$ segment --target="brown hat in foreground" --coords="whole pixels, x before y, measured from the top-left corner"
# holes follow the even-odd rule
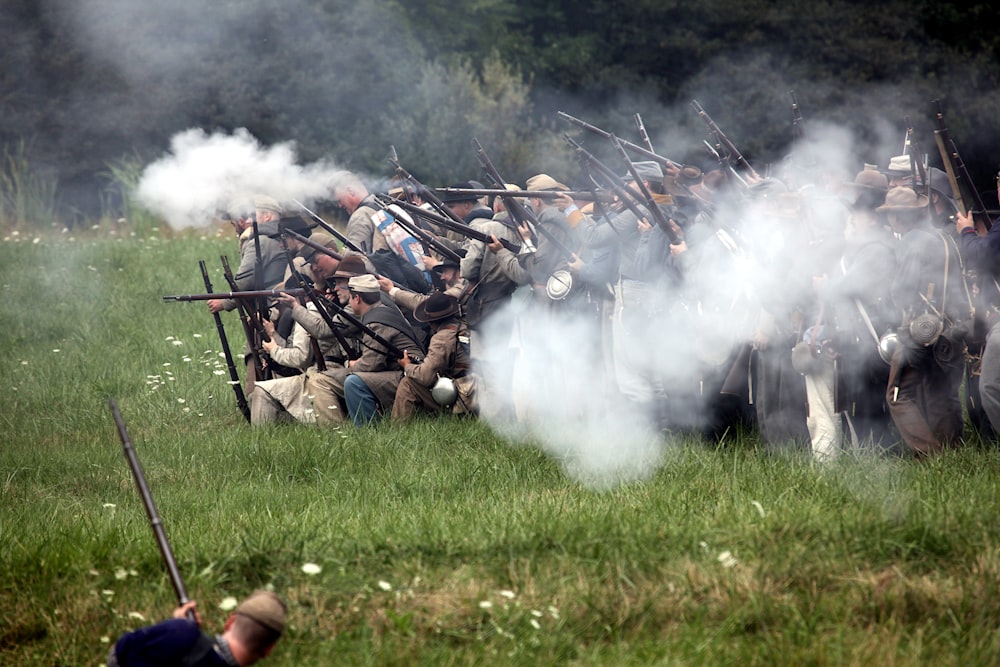
[[[912,188],[905,186],[899,186],[891,189],[887,194],[884,204],[874,210],[879,213],[909,213],[922,211],[928,207],[928,199],[926,195],[915,193]]]
[[[274,593],[266,590],[257,590],[237,606],[234,613],[245,616],[280,634],[284,632],[286,617],[286,607],[283,601]]]

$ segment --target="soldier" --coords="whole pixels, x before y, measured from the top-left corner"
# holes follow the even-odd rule
[[[959,389],[964,369],[965,333],[962,328],[971,318],[971,306],[964,280],[962,259],[952,236],[931,226],[926,196],[916,194],[909,186],[889,189],[885,203],[875,211],[885,214],[892,230],[900,239],[897,245],[897,271],[891,287],[891,297],[901,322],[898,332],[900,343],[892,356],[887,394],[890,414],[904,442],[916,456],[928,456],[962,443],[963,418]]]
[[[349,415],[356,426],[368,425],[376,420],[380,414],[390,411],[394,400],[396,389],[403,375],[401,364],[390,349],[363,330],[362,335],[363,350],[361,356],[346,363],[349,374],[343,382],[344,399]],[[407,360],[415,360],[423,357],[423,351],[417,340],[417,336],[398,309],[382,304],[379,283],[374,276],[367,274],[348,279],[349,303],[353,312],[370,331],[404,353]]]
[[[360,178],[351,172],[341,172],[334,179],[332,185],[332,198],[349,216],[346,229],[346,238],[364,253],[373,253],[380,250],[389,250],[389,246],[384,236],[377,228],[372,217],[380,208]]]
[[[200,628],[201,621],[197,614],[195,601],[191,601],[175,610],[172,619],[122,635],[110,651],[107,663],[108,667],[173,667],[177,665],[204,666],[242,666],[255,664],[269,655],[285,629],[286,608],[284,603],[276,594],[260,589],[240,603],[226,621],[224,632],[212,638],[205,635]],[[186,615],[193,611],[196,621],[189,620]]]
[[[461,319],[461,309],[457,298],[446,293],[436,292],[420,302],[414,310],[415,319],[430,324],[432,334],[426,356],[418,363],[414,363],[406,353],[400,361],[404,374],[397,388],[392,408],[392,419],[400,421],[411,419],[419,410],[439,411],[446,410],[458,413],[473,413],[475,409],[475,380],[472,373],[468,331]],[[454,381],[456,392],[450,403],[436,398],[433,389],[441,377]]]

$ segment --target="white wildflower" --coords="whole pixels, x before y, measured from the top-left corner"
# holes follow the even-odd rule
[[[733,556],[730,551],[724,551],[719,554],[717,559],[722,566],[726,568],[731,568],[736,566],[737,560]]]
[[[110,598],[114,596],[115,592],[112,590],[108,589],[104,589],[101,593],[104,597]]]
[[[380,580],[377,585],[381,590],[386,591],[392,591],[392,586],[390,583],[383,580]]]
[[[504,597],[508,599],[512,599],[516,597],[516,595],[513,591],[507,590],[502,590],[498,593],[503,597]]]
[[[105,508],[111,509],[116,508],[116,504],[112,503],[104,503],[103,506]]]
[[[761,503],[755,500],[750,503],[755,507],[761,518],[765,518],[766,514],[764,509]]]
[[[529,622],[532,627],[537,630],[541,630],[541,626],[540,624],[536,619],[532,618]]]
[[[116,568],[114,575],[117,580],[125,580],[128,576],[128,572],[123,568]]]
[[[146,621],[145,617],[139,612],[132,611],[128,613],[128,617],[142,622]]]
[[[492,602],[491,602],[487,600],[484,600],[479,602],[478,606],[482,609],[489,609],[493,607]]]
[[[230,611],[236,608],[238,604],[236,597],[228,596],[223,599],[218,606],[220,610],[225,611]]]
[[[303,564],[301,568],[302,572],[308,575],[314,575],[319,574],[322,570],[321,566],[314,563],[310,562]]]

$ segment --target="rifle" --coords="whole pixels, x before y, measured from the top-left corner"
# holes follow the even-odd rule
[[[733,160],[744,169],[748,171],[753,178],[759,178],[758,174],[747,161],[732,142],[706,112],[697,100],[692,100],[691,104],[700,118],[705,122],[710,132],[716,137],[718,144],[727,151],[726,160]]]
[[[244,299],[277,298],[284,294],[300,296],[305,294],[304,288],[293,288],[289,289],[253,290],[197,294],[183,295],[165,295],[161,298],[165,301],[199,301],[221,299]]]
[[[421,208],[408,202],[385,195],[385,199],[390,201],[409,213],[422,217],[433,223],[445,228],[455,231],[467,237],[487,244],[492,243],[492,237],[488,234],[482,232],[463,222],[457,223],[452,220]],[[500,243],[506,248],[515,254],[519,252],[522,247],[504,239],[499,239]]]
[[[364,251],[351,241],[342,233],[301,202],[293,199],[293,203],[301,208],[311,219],[322,227],[326,231],[336,238],[349,249],[362,254]]]
[[[792,132],[793,140],[801,140],[805,138],[804,120],[797,101],[797,97],[793,89],[788,92],[791,99],[792,123]]]
[[[642,156],[649,160],[655,161],[665,167],[681,168],[683,165],[663,156],[657,154],[648,149],[628,141],[622,140],[623,146],[629,150]],[[558,116],[581,128],[606,139],[610,139],[611,133],[601,129],[569,114],[559,111]]]
[[[612,136],[612,143],[618,151],[620,155],[624,160],[631,175],[642,196],[645,207],[652,215],[656,223],[670,238],[673,244],[679,243],[681,239],[676,234],[670,224],[669,221],[655,201],[645,182],[640,176],[621,143],[613,134]]]
[[[216,311],[213,315],[219,335],[231,381],[231,385],[235,394],[238,407],[248,422],[250,421],[250,410],[242,388],[220,314]],[[199,265],[203,278],[206,290],[212,293],[213,287],[204,260],[199,260]]]
[[[654,149],[641,117],[639,113],[635,113],[634,118],[639,134],[649,152],[655,153]]]
[[[918,152],[916,144],[913,138],[913,128],[909,116],[904,116],[904,121],[906,126],[906,130],[903,154],[909,156],[913,187],[915,192],[921,183],[929,192],[930,188],[930,184],[927,178],[926,170]]]
[[[466,227],[470,227],[460,218],[435,195],[434,192],[425,186],[406,170],[401,165],[393,149],[393,155],[390,156],[389,161],[395,168],[400,178],[403,183],[408,183],[428,201],[439,214],[453,222]],[[448,227],[452,230],[462,232],[454,227]],[[400,203],[397,199],[396,203]]]
[[[254,366],[255,378],[265,378],[267,367],[261,356],[261,349],[257,338],[268,339],[267,335],[262,326],[257,320],[254,314],[243,301],[237,300],[236,303],[241,323],[244,329]],[[227,256],[220,256],[224,276],[231,289],[237,291],[236,282]]]
[[[618,196],[620,201],[634,214],[637,220],[652,217],[659,222],[652,210],[657,207],[655,203],[644,202],[644,206],[651,207],[648,212],[643,212],[636,197],[636,193],[630,190],[621,178],[594,156],[583,148],[580,144],[567,135],[564,135],[564,139],[577,153],[578,158],[587,170],[592,172],[596,171],[599,175]],[[670,226],[666,224],[663,229],[671,239],[672,244],[679,241]],[[630,171],[635,178],[634,171]],[[636,181],[641,183],[641,178]]]
[[[124,452],[134,479],[137,486],[159,549],[166,566],[169,577],[180,605],[186,604],[190,601],[175,558],[169,543],[163,526],[163,522],[157,510],[151,494],[142,468],[118,408],[116,401],[113,397],[108,400],[112,413],[123,447]],[[194,622],[196,618],[193,610],[189,610],[186,617]]]
[[[286,259],[291,275],[297,282],[305,290],[307,297],[311,298],[314,292],[312,288],[312,282],[304,277],[295,265],[293,256],[286,243],[284,245]],[[310,345],[317,369],[322,372],[326,370],[326,364],[320,348],[318,342],[315,337],[309,334]],[[300,238],[305,238],[291,230],[285,229],[282,234],[300,236]],[[300,303],[304,304],[304,300],[300,299]]]
[[[539,191],[496,189],[467,189],[446,187],[448,188],[436,188],[437,192],[443,194],[462,194],[474,196],[490,196],[503,197],[553,199],[566,195],[575,200],[586,201],[598,201],[604,203],[610,203],[614,202],[614,196],[606,193],[595,193],[588,191],[569,190],[565,191],[553,190]]]
[[[991,228],[992,223],[980,196],[972,181],[967,169],[958,152],[956,144],[951,138],[945,122],[940,100],[934,100],[935,114],[938,128],[934,132],[936,140],[955,200],[963,214],[972,214],[976,219],[977,233],[984,233]],[[963,194],[962,183],[969,194]]]
[[[332,307],[339,312],[338,314],[361,331],[369,336],[376,342],[386,348],[387,354],[395,358],[401,359],[405,352],[381,336],[343,306],[334,300],[323,299],[324,303]],[[417,363],[420,359],[412,359]]]

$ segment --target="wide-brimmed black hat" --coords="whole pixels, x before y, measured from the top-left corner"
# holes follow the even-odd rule
[[[414,319],[420,322],[433,322],[446,319],[460,315],[460,306],[456,298],[442,292],[434,292],[430,297],[423,301],[414,309],[413,313]]]
[[[444,259],[438,264],[434,266],[432,270],[436,273],[440,274],[443,270],[449,268],[457,270],[460,270],[460,265],[458,262],[448,259]]]

